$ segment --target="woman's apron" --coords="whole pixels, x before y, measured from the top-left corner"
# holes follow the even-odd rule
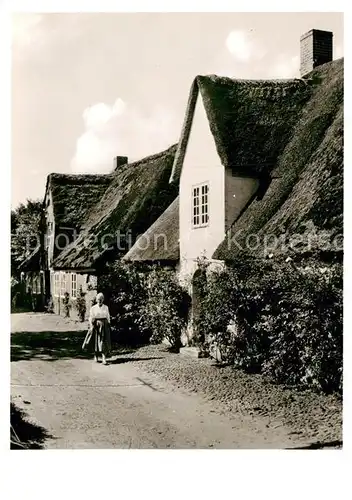
[[[93,324],[89,329],[82,345],[82,349],[90,348],[94,344],[94,352],[101,353],[106,355],[110,353],[111,349],[111,340],[110,325],[106,318],[102,319],[94,319]]]

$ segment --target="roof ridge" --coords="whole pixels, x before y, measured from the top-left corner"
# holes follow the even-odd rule
[[[126,168],[128,166],[134,167],[132,166],[140,165],[141,163],[157,159],[165,155],[165,154],[172,153],[174,149],[176,150],[178,143],[176,142],[163,151],[146,156],[138,160],[136,160],[127,164],[125,164]]]
[[[112,173],[100,174],[76,174],[56,173],[52,173],[47,176],[47,182],[55,184],[70,184],[72,185],[80,183],[87,184],[92,184],[96,183],[100,184],[106,182],[107,184],[111,181],[113,177]]]
[[[253,84],[254,83],[258,83],[258,85],[262,83],[272,83],[270,84],[280,83],[281,84],[286,82],[289,83],[294,83],[302,80],[302,78],[285,78],[279,79],[281,78],[272,79],[268,78],[256,79],[252,79],[238,78],[224,75],[210,74],[205,74],[203,75],[197,75],[195,78],[196,82],[201,84],[205,80],[210,80],[213,82],[218,82],[222,80],[226,83],[230,83],[231,82],[236,83],[236,82]]]

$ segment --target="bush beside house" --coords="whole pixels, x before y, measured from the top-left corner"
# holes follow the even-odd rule
[[[310,386],[326,392],[342,390],[342,314],[343,310],[342,281],[342,268],[339,264],[327,265],[316,261],[306,262],[303,267],[290,262],[278,262],[262,261],[256,263],[243,261],[234,267],[210,274],[207,279],[206,292],[201,300],[201,313],[198,317],[198,328],[205,333],[205,345],[209,351],[216,350],[220,355],[221,363],[228,363],[252,372],[261,372],[269,376],[274,382],[292,385]]]
[[[181,334],[187,323],[190,298],[179,284],[174,271],[157,266],[135,265],[118,261],[111,268],[108,273],[99,278],[99,289],[104,295],[107,303],[109,304],[114,340],[119,343],[133,346],[142,345],[150,342],[155,343],[160,343],[165,340],[170,344],[172,350],[178,352],[181,346]]]
[[[342,391],[342,345],[343,279],[341,264],[327,264],[313,259],[301,265],[292,261],[278,260],[255,261],[251,260],[238,261],[235,266],[207,273],[207,262],[202,262],[202,272],[198,274],[198,287],[201,291],[192,320],[195,333],[193,341],[203,353],[216,354],[220,363],[232,365],[250,372],[263,373],[276,383],[314,388],[327,392]],[[139,266],[118,262],[99,282],[99,290],[103,291],[110,308],[115,342],[134,346],[167,340],[172,351],[179,352],[181,345],[181,335],[189,323],[190,297],[177,281],[177,275],[173,270],[160,267]]]
[[[65,292],[64,296],[62,299],[63,310],[65,317],[70,317],[70,313],[72,306],[71,302],[70,301],[70,296],[68,292]]]
[[[118,260],[114,265],[109,268],[105,274],[99,277],[98,286],[99,291],[104,294],[106,302],[109,306],[111,318],[111,324],[113,332],[113,340],[119,343],[132,346],[136,346],[145,344],[149,342],[152,333],[146,328],[142,320],[142,308],[147,296],[146,291],[146,284],[147,276],[136,266],[126,264]]]
[[[81,322],[85,322],[84,321],[86,317],[87,306],[86,301],[86,295],[83,291],[81,286],[79,292],[79,293],[75,304],[78,317]]]
[[[165,340],[169,343],[172,351],[179,352],[181,345],[181,336],[187,325],[190,306],[190,299],[188,295],[178,282],[175,272],[171,269],[166,269],[159,267],[152,269],[148,275],[147,282],[147,292],[145,304],[142,308],[142,316],[144,324],[152,331],[151,342],[155,343],[159,343]]]

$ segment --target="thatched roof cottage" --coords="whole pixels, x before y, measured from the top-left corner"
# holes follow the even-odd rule
[[[301,40],[301,64],[302,78],[287,80],[240,80],[212,75],[196,77],[192,83],[179,143],[165,151],[132,163],[121,157],[115,171],[106,176],[69,176],[54,174],[48,177],[45,201],[48,261],[45,266],[51,294],[59,301],[65,291],[75,298],[81,285],[85,290],[95,286],[94,275],[103,272],[106,263],[118,259],[176,266],[181,281],[189,282],[197,268],[199,257],[205,257],[216,265],[232,261],[244,254],[260,259],[276,252],[306,255],[313,252],[321,258],[341,258],[342,248],[334,243],[342,235],[343,137],[343,60],[332,61],[332,33],[312,30]],[[290,237],[298,233],[303,236],[299,245],[291,246]],[[320,235],[329,241],[323,248],[319,247]]]
[[[45,269],[46,279],[46,295],[53,297],[54,309],[58,313],[62,312],[62,299],[67,292],[74,301],[81,290],[86,293],[88,306],[96,288],[96,275],[104,271],[106,263],[125,254],[140,235],[148,229],[178,195],[178,186],[169,184],[176,149],[175,145],[162,152],[131,163],[124,157],[117,157],[114,171],[106,175],[75,175],[53,174],[48,176],[44,205],[45,217],[44,260],[41,267]]]
[[[266,81],[237,80],[213,75],[196,77],[191,87],[184,122],[169,183],[179,183],[180,195],[123,258],[134,261],[177,263],[180,280],[188,284],[198,265],[198,259],[203,256],[216,265],[235,260],[244,255],[254,258],[265,258],[279,252],[303,258],[313,255],[319,259],[342,260],[343,204],[343,59],[327,62],[312,56],[312,64],[308,65],[305,45],[304,79]],[[163,234],[170,245],[159,246],[154,243]],[[313,39],[317,33],[313,31],[310,35]],[[296,235],[301,235],[298,245]]]

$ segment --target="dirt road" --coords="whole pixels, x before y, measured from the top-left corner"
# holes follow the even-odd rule
[[[295,446],[294,439],[284,427],[269,428],[267,418],[258,416],[238,414],[226,415],[219,412],[216,403],[208,402],[200,396],[175,388],[172,384],[138,368],[138,362],[144,358],[124,358],[123,353],[116,353],[108,366],[94,363],[80,349],[84,334],[82,326],[52,315],[28,314],[17,314],[12,316],[11,361],[11,397],[14,411],[23,424],[22,439],[34,443],[43,448],[251,448],[287,448]]]

